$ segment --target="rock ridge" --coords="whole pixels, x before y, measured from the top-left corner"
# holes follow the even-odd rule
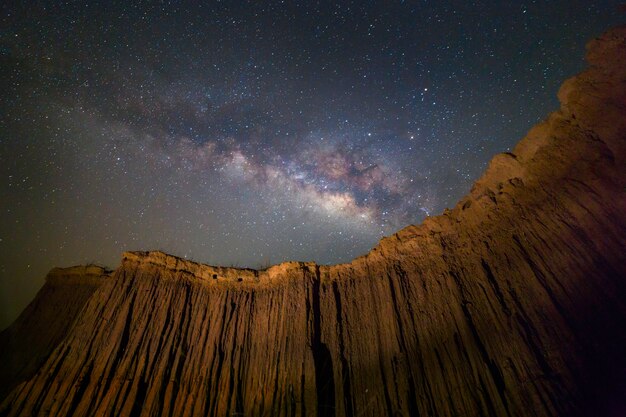
[[[99,286],[102,279],[103,279],[113,274],[113,270],[100,266],[91,264],[89,265],[80,265],[62,268],[56,267],[49,271],[45,278],[47,283],[54,284],[63,284],[68,285],[72,284],[83,285],[90,285],[88,284]]]
[[[229,284],[234,282],[245,284],[255,283],[260,285],[278,281],[286,277],[291,276],[290,272],[296,270],[316,267],[315,262],[303,262],[289,261],[280,263],[261,270],[245,268],[214,266],[193,261],[167,254],[161,251],[133,251],[122,254],[122,264],[133,264],[139,267],[150,267],[163,268],[172,274],[180,273],[203,281],[210,284]]]

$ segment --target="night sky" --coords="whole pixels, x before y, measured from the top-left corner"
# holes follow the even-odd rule
[[[556,93],[561,82],[584,68],[584,43],[625,18],[618,11],[619,1],[485,2],[396,1],[366,2],[207,2],[205,6],[177,3],[109,2],[99,3],[3,2],[0,36],[0,327],[6,326],[33,297],[50,268],[90,262],[116,267],[123,251],[158,249],[197,261],[228,266],[262,267],[285,260],[309,260],[325,263],[345,262],[368,251],[382,237],[454,205],[469,189],[494,154],[511,149],[532,126],[557,107]]]

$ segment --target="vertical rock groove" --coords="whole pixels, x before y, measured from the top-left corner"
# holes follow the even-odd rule
[[[312,283],[312,299],[313,331],[311,337],[311,346],[315,369],[315,375],[317,399],[317,416],[335,416],[335,389],[332,357],[328,348],[322,341],[321,321],[322,317],[320,306],[320,285],[321,287],[319,268],[316,268],[316,276]]]
[[[336,307],[336,314],[335,318],[338,326],[338,333],[339,349],[340,353],[339,356],[341,367],[341,376],[343,387],[345,411],[346,417],[353,417],[354,414],[353,407],[351,378],[348,359],[346,357],[344,342],[345,335],[343,329],[343,320],[341,315],[342,309],[341,298],[337,283],[335,280],[332,285],[334,300]]]

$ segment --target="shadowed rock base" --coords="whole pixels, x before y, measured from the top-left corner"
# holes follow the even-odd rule
[[[81,309],[110,272],[98,266],[80,266],[68,268],[55,268],[48,274],[44,285],[35,298],[12,325],[0,333],[0,398],[4,398],[18,383],[32,377],[55,347],[64,339]]]
[[[328,266],[295,262],[280,264],[263,271],[208,267],[156,252],[125,253],[121,266],[96,289],[46,360],[3,399],[0,415],[12,416],[387,416],[626,416],[626,28],[617,28],[588,45],[589,70],[567,81],[560,90],[561,109],[530,131],[511,153],[497,155],[469,194],[453,209],[383,240],[370,253],[347,264]],[[53,316],[37,320],[46,323],[55,321]]]

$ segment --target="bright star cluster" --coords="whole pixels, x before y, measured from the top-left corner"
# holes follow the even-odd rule
[[[122,251],[158,249],[205,263],[257,267],[292,259],[342,263],[368,251],[380,238],[452,206],[467,191],[495,153],[509,150],[532,126],[557,107],[556,92],[561,82],[583,68],[584,42],[623,20],[618,13],[618,1],[558,1],[548,2],[313,1],[107,2],[6,2],[1,6],[0,61],[0,325],[5,326],[35,293],[49,268],[89,262],[117,266]]]

